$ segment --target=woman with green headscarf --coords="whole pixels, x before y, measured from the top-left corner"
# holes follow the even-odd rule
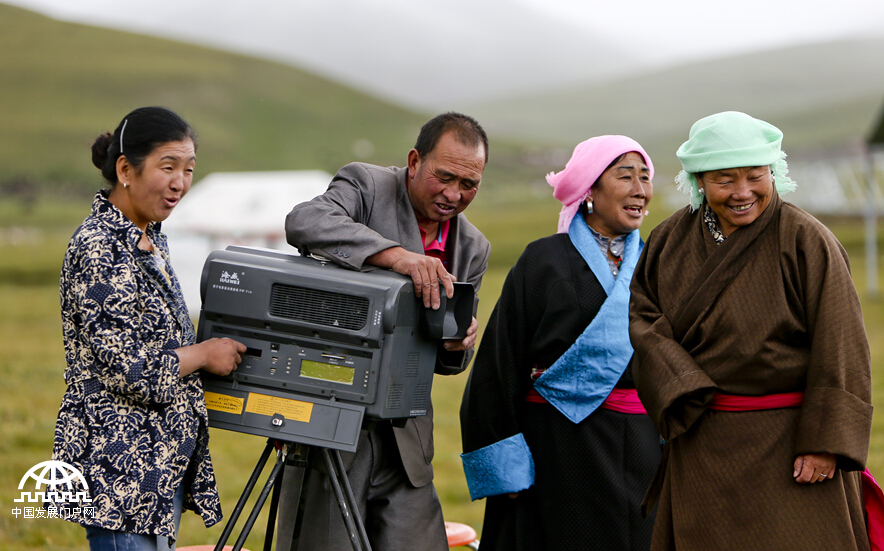
[[[846,252],[831,232],[811,215],[780,199],[779,194],[794,190],[781,147],[783,135],[776,127],[740,112],[722,112],[697,121],[677,154],[684,168],[676,180],[692,201],[651,232],[631,283],[630,336],[635,351],[634,376],[639,396],[666,442],[662,460],[643,506],[658,505],[652,550],[786,550],[868,550],[870,546],[864,516],[861,475],[867,458],[872,417],[869,349],[857,294],[851,278]]]

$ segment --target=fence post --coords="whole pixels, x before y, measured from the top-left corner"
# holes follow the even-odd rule
[[[877,198],[875,192],[877,184],[874,162],[870,145],[866,150],[866,160],[865,164],[866,174],[866,185],[867,196],[865,212],[865,244],[866,262],[867,294],[870,299],[876,299],[878,292],[877,241]]]

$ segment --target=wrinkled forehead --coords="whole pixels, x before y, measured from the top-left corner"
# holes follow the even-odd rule
[[[727,168],[706,171],[700,174],[705,177],[726,176],[735,176],[743,174],[768,173],[770,172],[770,165],[761,165],[759,166],[750,166]]]
[[[650,172],[650,169],[644,156],[639,152],[633,150],[622,155],[610,164],[610,169],[638,169],[643,172]]]
[[[747,172],[759,171],[764,172],[770,172],[770,165],[756,165],[752,166],[739,167],[731,170]]]
[[[484,149],[482,144],[474,145],[463,144],[453,139],[445,144],[441,141],[427,157],[426,161],[432,164],[435,170],[443,170],[459,176],[475,178],[480,177],[484,170],[485,164]]]
[[[156,157],[171,157],[183,159],[191,159],[195,158],[195,143],[189,138],[184,140],[159,143],[151,152],[151,156]]]

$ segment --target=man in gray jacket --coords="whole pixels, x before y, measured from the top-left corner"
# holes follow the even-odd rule
[[[416,293],[426,307],[439,308],[441,291],[453,295],[453,281],[468,281],[478,292],[491,250],[487,239],[461,214],[477,194],[488,154],[487,134],[473,118],[457,113],[444,113],[423,125],[414,148],[408,154],[406,168],[386,168],[355,162],[340,169],[324,194],[295,207],[286,218],[287,241],[305,254],[320,255],[346,267],[358,270],[367,265],[390,269],[413,278]],[[379,551],[448,549],[441,508],[433,483],[432,405],[427,416],[409,419],[402,429],[384,421],[361,433],[356,454],[342,453],[372,548]],[[292,549],[346,551],[353,548],[324,469],[310,469],[304,483],[302,533],[294,535]],[[448,375],[463,372],[471,359],[478,325],[474,317],[464,341],[445,341],[438,351],[435,373]],[[279,517],[278,551],[289,550],[298,503],[294,503],[292,477],[283,478]]]

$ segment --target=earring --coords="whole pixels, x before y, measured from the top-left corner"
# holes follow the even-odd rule
[[[128,182],[123,182],[123,186],[124,188],[128,188]]]
[[[588,214],[593,213],[593,203],[591,199],[586,201],[586,206],[587,212]]]
[[[647,210],[645,210],[644,213],[645,216],[648,216],[649,215],[649,211]]]
[[[704,188],[699,188],[699,192],[702,196],[705,193]]]

